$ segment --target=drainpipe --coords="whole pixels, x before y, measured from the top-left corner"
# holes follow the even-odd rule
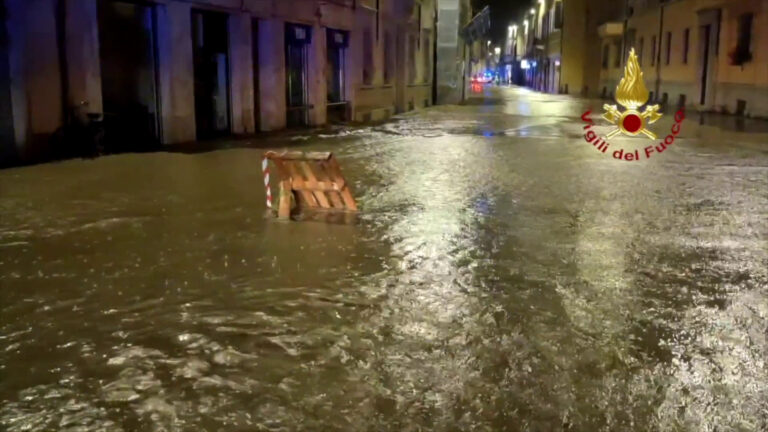
[[[660,4],[660,10],[659,31],[657,40],[658,44],[656,52],[656,71],[655,90],[654,95],[657,101],[659,100],[659,96],[661,80],[661,54],[663,43],[663,35],[664,13],[665,2],[666,1],[662,0]],[[652,103],[653,101],[649,101]]]
[[[558,73],[558,93],[564,93],[568,94],[570,92],[565,92],[565,89],[562,88],[562,80],[564,65],[563,47],[565,20],[565,14],[564,3],[561,7],[560,30],[560,54],[559,58],[560,64],[560,70]],[[556,21],[557,20],[558,16],[555,16]],[[556,3],[554,6],[556,7]]]

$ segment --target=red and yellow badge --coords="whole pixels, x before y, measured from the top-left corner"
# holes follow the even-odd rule
[[[637,148],[617,148],[613,147],[609,153],[610,139],[621,133],[628,136],[636,136],[641,134],[653,141],[658,136],[646,126],[656,123],[663,115],[659,113],[660,105],[648,105],[642,113],[638,110],[647,103],[649,98],[649,93],[643,80],[643,73],[640,68],[637,57],[633,47],[630,51],[623,77],[620,81],[616,91],[616,100],[624,109],[623,113],[616,105],[605,104],[603,118],[614,126],[604,137],[600,137],[596,125],[591,118],[592,110],[587,110],[580,118],[586,123],[584,127],[585,132],[584,139],[601,153],[609,154],[615,159],[629,162],[650,159],[652,155],[661,153],[674,144],[676,138],[681,131],[681,125],[685,117],[684,106],[675,113],[674,121],[669,134],[659,144],[643,147],[642,152]]]
[[[612,124],[616,125],[616,128],[607,134],[606,138],[610,139],[620,133],[630,136],[642,134],[653,140],[658,137],[655,133],[647,129],[647,125],[652,124],[659,120],[662,116],[658,111],[659,105],[647,106],[642,113],[637,110],[648,102],[649,94],[644,82],[643,74],[633,47],[630,51],[624,74],[616,90],[616,102],[626,109],[622,112],[614,105],[605,104],[603,118]]]

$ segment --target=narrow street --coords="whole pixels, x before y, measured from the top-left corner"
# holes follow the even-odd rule
[[[402,115],[389,123],[281,138],[279,142],[202,152],[127,154],[0,170],[0,429],[10,432],[30,430],[113,431],[661,431],[768,431],[768,122],[687,116],[673,145],[650,158],[631,162],[617,160],[585,141],[582,114],[588,110],[601,136],[611,130],[601,118],[603,102],[535,93],[525,89],[485,87],[463,106],[441,106]],[[266,220],[261,165],[263,149],[287,146],[300,151],[334,151],[362,211],[355,225]],[[615,137],[611,146],[642,150],[651,140]],[[652,127],[662,141],[675,121],[673,110]]]

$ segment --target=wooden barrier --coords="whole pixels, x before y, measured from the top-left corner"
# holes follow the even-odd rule
[[[339,212],[357,212],[357,206],[350,189],[341,172],[338,162],[330,152],[309,152],[291,151],[279,152],[269,151],[263,156],[274,164],[279,178],[279,194],[278,217],[284,219],[290,218],[293,201],[297,210],[319,210]]]

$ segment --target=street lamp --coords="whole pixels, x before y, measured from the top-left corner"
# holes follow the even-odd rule
[[[535,8],[532,8],[530,11],[531,14],[534,15],[536,14],[536,12]]]
[[[500,55],[501,51],[500,46],[499,48],[498,46],[494,48],[494,52],[496,55]]]

